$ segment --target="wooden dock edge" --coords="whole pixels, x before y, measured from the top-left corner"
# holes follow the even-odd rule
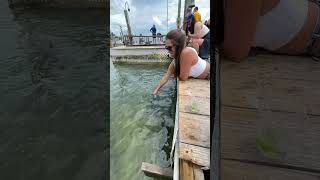
[[[157,177],[159,177],[171,179],[173,178],[173,172],[172,168],[161,167],[158,165],[148,163],[144,162],[142,162],[141,170],[148,176]]]
[[[179,83],[179,79],[178,77],[176,81],[177,83],[177,97],[176,106],[175,119],[174,134],[172,144],[171,158],[172,157],[172,153],[174,150],[174,175],[173,180],[179,180],[179,161],[179,154],[178,139],[179,115]]]
[[[172,147],[170,155],[171,159],[172,157],[174,158],[173,169],[174,169],[173,174],[173,180],[204,180],[204,174],[203,170],[205,169],[209,169],[209,163],[211,162],[207,162],[202,166],[195,164],[198,162],[194,162],[191,160],[181,156],[181,150],[184,150],[185,146],[181,146],[181,142],[179,142],[180,137],[179,136],[179,113],[181,113],[179,109],[180,102],[179,95],[179,79],[177,79],[177,98],[176,105],[175,120],[174,133],[172,143]],[[205,152],[209,155],[211,153],[209,152]],[[209,156],[208,159],[210,160]]]

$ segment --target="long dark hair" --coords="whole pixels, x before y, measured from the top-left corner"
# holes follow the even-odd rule
[[[174,29],[174,30],[169,31],[166,36],[166,39],[172,40],[173,46],[174,46],[176,50],[175,57],[175,76],[179,76],[180,74],[180,56],[183,49],[185,48],[186,44],[186,36],[184,32],[182,30],[178,29]]]
[[[194,15],[190,15],[191,17],[188,23],[189,24],[190,22],[190,26],[187,25],[186,28],[186,33],[188,36],[188,32],[189,30],[191,34],[195,34],[194,33],[195,20]]]

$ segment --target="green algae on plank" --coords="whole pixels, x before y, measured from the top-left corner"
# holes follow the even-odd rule
[[[262,154],[269,158],[276,159],[280,159],[284,157],[285,153],[285,152],[280,149],[278,145],[278,139],[274,132],[267,132],[257,137],[256,142],[257,147]]]
[[[191,105],[191,109],[190,107],[192,113],[198,113],[199,111],[199,109],[197,103],[194,101],[192,101]]]

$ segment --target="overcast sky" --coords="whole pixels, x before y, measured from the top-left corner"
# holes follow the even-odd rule
[[[165,34],[167,30],[167,0],[157,0],[159,1],[151,0],[127,0],[130,10],[129,14],[129,18],[132,31],[133,35],[138,35],[141,33],[145,35],[151,35],[151,32],[149,31],[154,23],[157,29],[157,33]],[[110,25],[111,31],[117,35],[121,34],[119,25],[121,25],[123,30],[124,34],[127,34],[127,30],[126,23],[124,16],[124,5],[126,0],[110,0]],[[176,28],[176,21],[178,13],[178,0],[168,0],[168,30]],[[201,13],[203,22],[209,17],[210,13],[210,0],[195,0],[195,5],[199,7],[199,12]],[[182,5],[181,12],[181,16],[183,16],[184,8],[184,0],[181,0]]]

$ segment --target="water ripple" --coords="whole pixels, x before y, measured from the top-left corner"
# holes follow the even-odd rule
[[[0,179],[76,179],[75,175],[81,172],[88,173],[95,171],[105,177],[105,168],[100,164],[105,164],[106,154],[106,114],[107,104],[106,100],[108,77],[106,62],[107,53],[105,46],[106,27],[105,26],[105,11],[61,10],[44,10],[10,11],[7,7],[7,1],[0,1],[0,39],[5,46],[1,47],[0,60],[0,116],[0,152],[6,156],[0,156]],[[13,168],[18,173],[11,173]]]
[[[142,162],[146,162],[159,164],[163,166],[168,166],[170,161],[168,161],[171,143],[174,120],[174,116],[175,98],[176,91],[175,86],[176,80],[172,79],[162,88],[158,97],[154,98],[151,94],[165,71],[166,71],[166,65],[157,66],[145,65],[111,65],[110,69],[111,73],[111,163],[111,179],[131,179],[135,180],[146,179],[152,179],[139,172],[139,169]]]

